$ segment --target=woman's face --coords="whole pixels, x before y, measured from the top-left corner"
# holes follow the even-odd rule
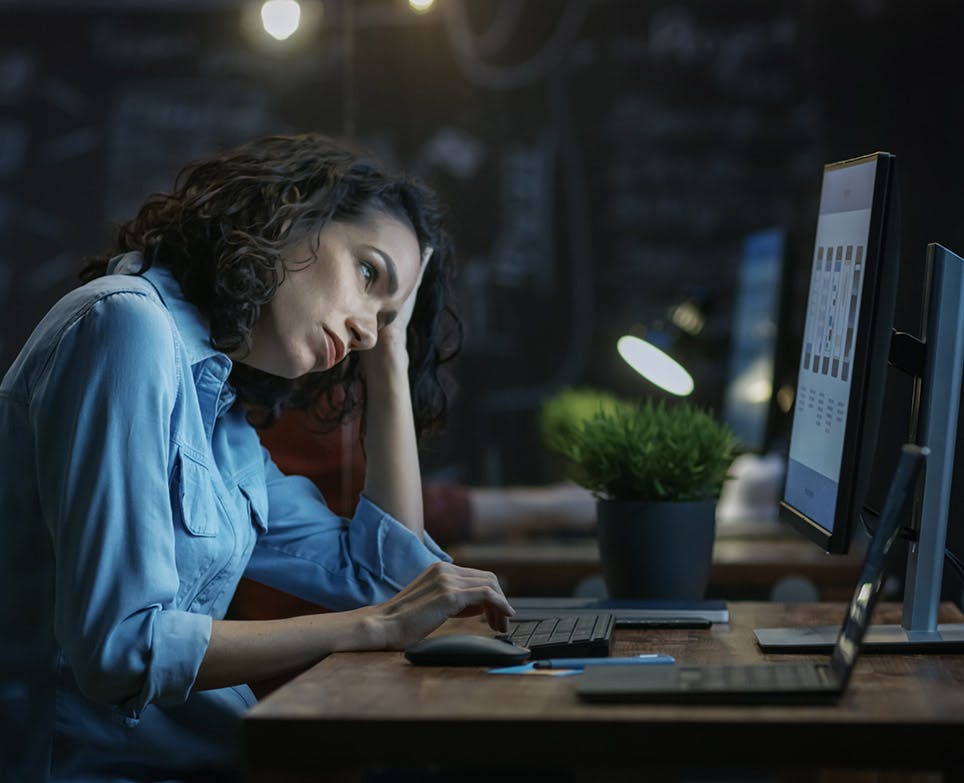
[[[241,361],[267,373],[290,379],[309,373],[330,369],[351,351],[370,350],[377,342],[379,330],[391,322],[416,284],[420,265],[420,252],[417,238],[409,225],[390,215],[372,213],[351,222],[333,221],[319,232],[289,246],[282,254],[283,278],[273,299],[264,307],[252,333],[252,349]]]

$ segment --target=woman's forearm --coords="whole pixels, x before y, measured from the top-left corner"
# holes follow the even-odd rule
[[[285,619],[260,621],[213,621],[210,641],[195,682],[195,690],[214,689],[291,674],[307,668],[333,652],[349,650],[371,650],[385,648],[384,627],[372,607],[352,611],[302,616]]]
[[[258,681],[302,671],[334,651],[401,650],[433,631],[449,617],[458,615],[483,614],[491,628],[502,632],[506,631],[506,618],[514,612],[505,597],[494,574],[438,561],[427,568],[400,591],[383,603],[343,612],[318,614],[271,621],[213,621],[209,644],[194,684],[197,691]]]
[[[381,344],[365,356],[367,388],[366,463],[365,495],[373,502],[421,537],[424,528],[420,469],[411,397],[408,378],[408,357],[404,350]]]

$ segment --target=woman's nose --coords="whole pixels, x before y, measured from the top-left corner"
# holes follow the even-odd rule
[[[372,323],[368,324],[368,319],[362,318],[353,318],[348,321],[348,329],[351,340],[351,350],[367,350],[373,348],[377,341],[377,332],[373,318]]]

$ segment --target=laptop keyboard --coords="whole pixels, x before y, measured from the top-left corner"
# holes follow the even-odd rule
[[[683,684],[688,682],[701,688],[736,690],[771,690],[778,691],[788,689],[820,687],[826,685],[828,678],[828,667],[824,666],[784,664],[750,664],[746,665],[725,665],[715,666],[679,667],[678,677]]]
[[[535,659],[572,657],[603,657],[609,655],[614,619],[613,613],[601,612],[597,613],[584,613],[523,620],[509,620],[509,631],[501,637],[530,650],[530,658]]]

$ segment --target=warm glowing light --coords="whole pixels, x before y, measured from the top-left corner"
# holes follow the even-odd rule
[[[298,29],[301,16],[301,8],[297,0],[268,0],[261,6],[261,18],[265,31],[277,40],[284,40],[288,38]]]
[[[651,344],[637,337],[628,335],[620,338],[617,343],[617,350],[626,362],[645,378],[661,388],[679,396],[686,396],[693,392],[694,386],[692,377],[682,366],[668,355]]]
[[[795,391],[793,387],[789,385],[784,385],[777,391],[777,400],[780,410],[785,414],[790,412],[793,406],[795,395]]]
[[[430,10],[434,4],[434,0],[409,0],[409,4],[412,9],[413,10],[418,13],[424,13]]]
[[[742,395],[746,401],[752,404],[763,404],[769,402],[772,396],[772,384],[767,380],[763,378],[758,378],[748,382],[743,391]]]
[[[675,306],[670,312],[670,318],[673,323],[685,333],[692,336],[698,336],[702,331],[705,325],[705,315],[697,305],[691,301],[687,300]]]
[[[734,380],[735,395],[741,402],[753,405],[768,403],[771,399],[773,390],[771,380],[773,373],[773,362],[764,357],[760,357],[747,366]]]

